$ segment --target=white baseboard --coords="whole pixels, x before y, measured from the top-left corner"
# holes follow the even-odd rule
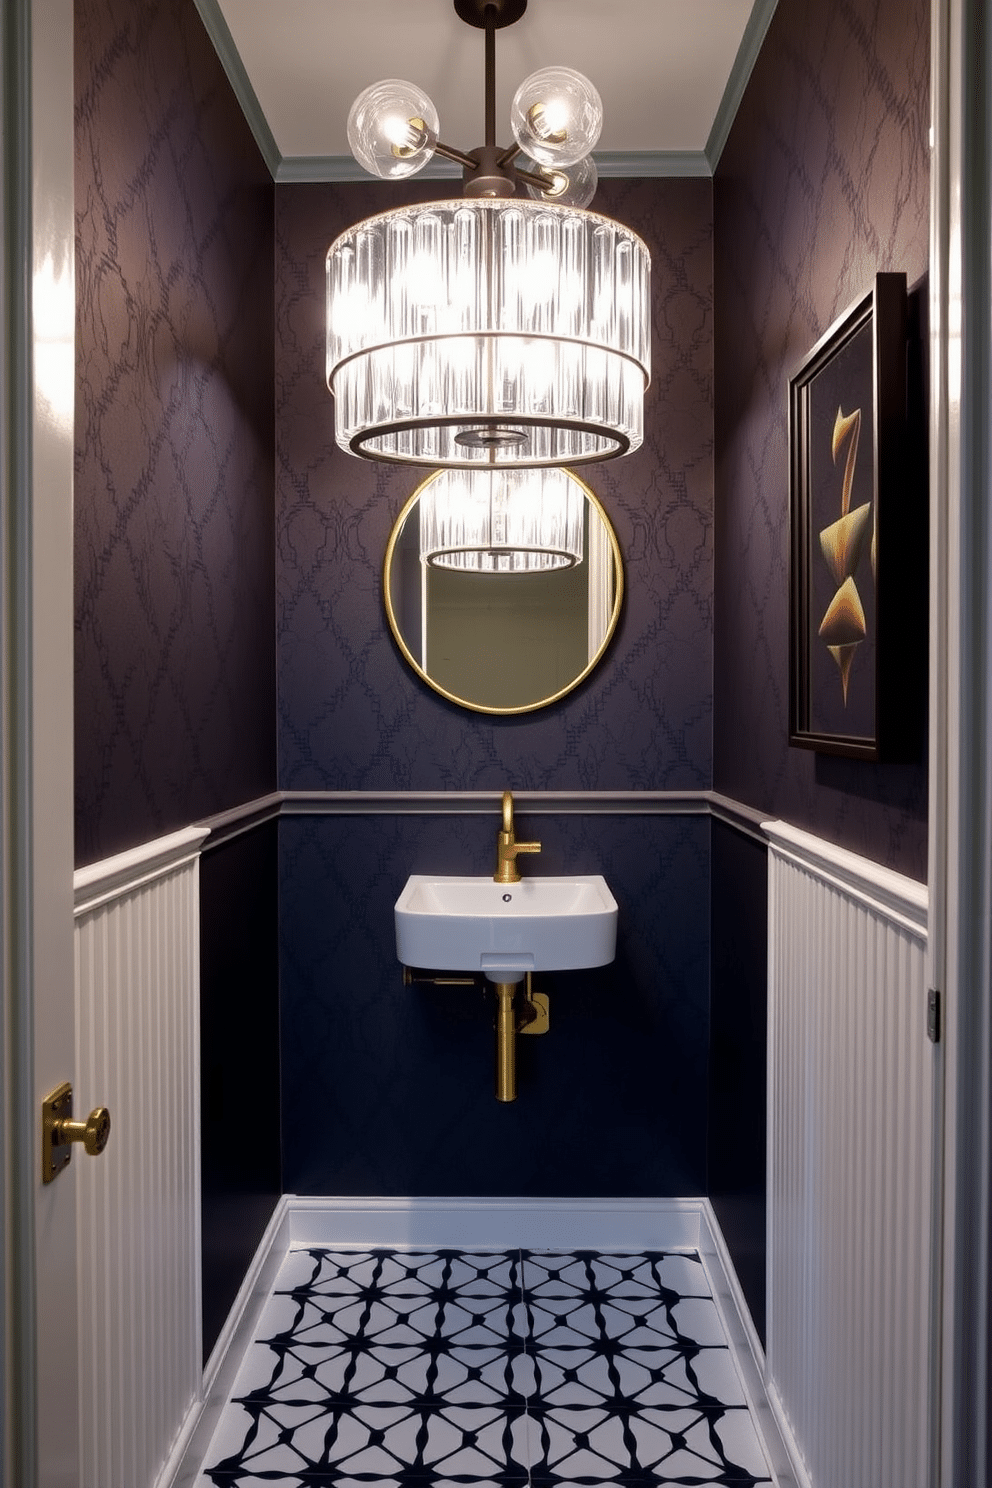
[[[485,1249],[698,1250],[742,1378],[746,1396],[777,1479],[776,1488],[810,1488],[785,1420],[766,1379],[764,1356],[714,1212],[706,1198],[643,1200],[636,1199],[406,1198],[310,1198],[287,1195],[280,1199],[204,1372],[204,1398],[194,1409],[155,1488],[192,1488],[279,1266],[290,1249],[310,1246]]]
[[[186,1460],[193,1464],[199,1464],[210,1442],[200,1435],[199,1428],[204,1416],[203,1403],[195,1400],[190,1406],[170,1453],[155,1479],[154,1488],[178,1488],[179,1483],[194,1482],[196,1474],[194,1470],[188,1479],[180,1475]]]
[[[699,1253],[740,1374],[746,1398],[777,1481],[778,1488],[812,1488],[789,1425],[769,1380],[764,1351],[753,1322],[716,1216],[708,1198],[700,1202],[700,1226]]]
[[[399,1249],[424,1246],[466,1249],[516,1248],[553,1249],[697,1248],[699,1241],[701,1199],[633,1200],[615,1199],[431,1198],[289,1198],[291,1245],[387,1246]]]
[[[190,1488],[195,1482],[221,1413],[231,1392],[244,1353],[256,1329],[262,1309],[272,1290],[277,1273],[291,1245],[290,1232],[290,1197],[283,1196],[278,1202],[216,1343],[204,1368],[201,1399],[192,1406],[184,1426],[156,1483],[156,1488]]]
[[[225,1369],[233,1353],[239,1360],[245,1343],[252,1335],[257,1316],[272,1289],[276,1275],[291,1244],[291,1198],[283,1196],[279,1201],[260,1241],[253,1259],[227,1319],[204,1367],[203,1384],[204,1394],[209,1395]],[[232,1375],[228,1384],[234,1384]]]

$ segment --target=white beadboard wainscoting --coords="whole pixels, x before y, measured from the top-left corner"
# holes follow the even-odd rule
[[[98,1103],[109,1107],[113,1126],[106,1151],[96,1162],[82,1156],[77,1208],[82,1488],[152,1488],[196,1416],[201,1392],[199,1105],[199,916],[198,855],[206,830],[191,827],[75,872],[75,965],[77,1065],[74,1100],[77,1119]]]
[[[767,1361],[772,1395],[791,1428],[813,1488],[923,1488],[930,1483],[933,1450],[932,1305],[934,1270],[935,1054],[927,1032],[926,942],[927,888],[776,821],[764,824],[769,841],[769,1140],[768,1144]]]

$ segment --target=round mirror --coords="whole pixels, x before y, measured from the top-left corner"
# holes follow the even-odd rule
[[[394,524],[384,560],[384,599],[390,627],[406,660],[424,680],[449,700],[473,710],[490,713],[518,713],[548,705],[575,687],[600,660],[618,622],[623,588],[621,554],[614,531],[598,499],[583,481],[566,469],[500,470],[442,470],[428,477],[411,496]]]

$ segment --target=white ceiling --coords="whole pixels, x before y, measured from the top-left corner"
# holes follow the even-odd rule
[[[281,159],[347,157],[346,120],[353,96],[369,83],[390,75],[415,81],[431,95],[440,114],[442,140],[465,151],[483,142],[484,32],[460,21],[450,0],[211,0],[220,11]],[[535,69],[555,62],[579,69],[593,79],[603,98],[605,123],[596,154],[702,154],[710,143],[725,92],[746,80],[757,30],[762,36],[775,0],[530,0],[523,18],[497,35],[497,139],[510,144],[509,101],[518,84]]]

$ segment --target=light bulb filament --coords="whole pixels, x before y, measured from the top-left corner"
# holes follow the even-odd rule
[[[424,119],[417,117],[406,120],[390,120],[386,130],[391,143],[392,154],[399,159],[406,159],[413,155],[428,142],[428,131]]]
[[[561,171],[551,171],[546,173],[549,177],[549,184],[544,188],[543,195],[553,200],[560,197],[568,190],[570,183],[568,175]]]
[[[565,143],[568,139],[567,118],[561,106],[547,105],[539,101],[531,105],[526,115],[536,137],[546,143],[558,145]]]

